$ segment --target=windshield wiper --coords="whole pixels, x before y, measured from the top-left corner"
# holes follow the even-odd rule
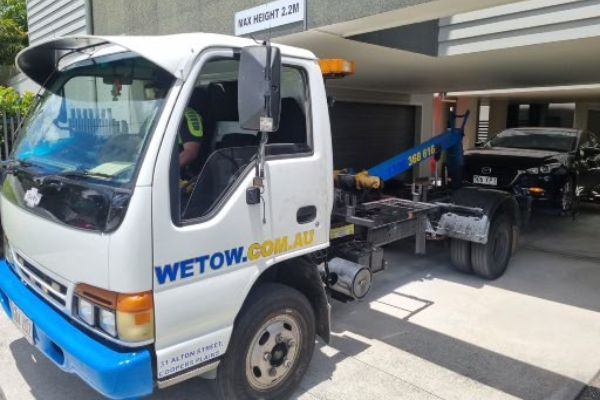
[[[76,178],[85,177],[97,178],[111,180],[115,177],[112,175],[98,172],[94,172],[85,170],[68,170],[58,174],[65,177],[74,177]]]
[[[34,178],[37,182],[43,185],[47,184],[52,183],[60,182],[61,184],[67,181],[78,180],[82,178],[95,178],[105,180],[109,180],[113,178],[113,176],[106,174],[98,173],[82,170],[66,170],[66,171],[50,174],[41,175]]]

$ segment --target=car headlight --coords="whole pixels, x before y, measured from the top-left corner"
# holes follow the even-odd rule
[[[78,284],[75,289],[74,300],[74,316],[84,322],[93,329],[122,341],[134,344],[140,342],[146,342],[154,339],[154,313],[152,292],[148,292],[129,294],[123,294],[109,291],[84,284]]]
[[[555,163],[551,163],[544,165],[540,167],[540,172],[546,174],[547,174],[558,168],[562,167],[562,164],[557,162]]]

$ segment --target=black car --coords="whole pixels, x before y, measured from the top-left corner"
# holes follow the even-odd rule
[[[586,198],[600,199],[600,136],[592,132],[575,129],[559,128],[511,128],[503,131],[481,146],[473,150],[465,151],[465,180],[470,184],[507,190],[524,199],[532,199],[534,204],[551,206],[565,212],[571,209],[576,195]]]

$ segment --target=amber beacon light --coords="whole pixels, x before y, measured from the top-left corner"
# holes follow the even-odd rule
[[[325,78],[340,78],[351,75],[355,74],[356,69],[355,62],[342,59],[321,59],[319,62],[322,73]]]

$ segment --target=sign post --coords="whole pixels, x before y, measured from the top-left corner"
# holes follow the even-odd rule
[[[306,20],[306,0],[279,0],[235,13],[235,35],[239,36],[261,31]]]

